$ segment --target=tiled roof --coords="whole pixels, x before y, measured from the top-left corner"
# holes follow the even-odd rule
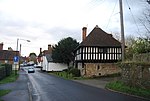
[[[48,62],[52,62],[53,61],[52,56],[52,54],[47,54],[45,55],[46,57]]]
[[[0,50],[0,60],[13,60],[14,56],[18,55],[17,56],[19,55],[19,51],[12,51],[4,50]]]
[[[79,46],[94,46],[109,47],[121,47],[121,43],[117,40],[114,38],[113,37],[111,34],[107,34],[107,33],[97,26],[89,33],[89,35],[85,38],[84,42],[83,40]]]

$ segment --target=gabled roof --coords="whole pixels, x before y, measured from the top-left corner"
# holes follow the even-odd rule
[[[45,55],[46,57],[48,62],[52,62],[53,61],[52,56],[52,54],[47,54]]]
[[[0,50],[0,60],[13,60],[14,56],[18,56],[19,55],[19,51],[12,51],[4,50]]]
[[[89,33],[89,35],[85,38],[86,39],[82,41],[79,46],[93,46],[108,47],[121,47],[121,43],[117,40],[114,38],[113,37],[111,34],[107,34],[107,33],[97,26]]]

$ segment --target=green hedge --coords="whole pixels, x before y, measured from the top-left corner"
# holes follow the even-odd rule
[[[72,68],[69,70],[69,74],[71,74],[75,77],[80,77],[81,76],[80,71],[80,70],[76,68]]]

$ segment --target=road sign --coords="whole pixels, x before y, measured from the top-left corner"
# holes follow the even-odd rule
[[[19,62],[19,57],[17,56],[15,56],[13,60],[15,61],[13,62]]]

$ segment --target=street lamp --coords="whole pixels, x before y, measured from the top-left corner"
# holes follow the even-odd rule
[[[21,39],[17,38],[17,44],[16,53],[18,50],[18,46],[19,40],[22,40],[28,42],[32,42],[29,40]],[[18,64],[20,69],[20,67],[19,60],[21,59],[18,59]],[[17,54],[15,55],[19,57],[18,58],[21,56]],[[21,46],[20,47],[21,49]],[[20,52],[19,51],[19,53],[20,53]],[[15,70],[16,70],[16,69],[15,68]]]
[[[18,46],[19,40],[27,41],[28,42],[32,42],[29,40],[21,39],[17,38],[17,47],[16,51],[18,51]]]

